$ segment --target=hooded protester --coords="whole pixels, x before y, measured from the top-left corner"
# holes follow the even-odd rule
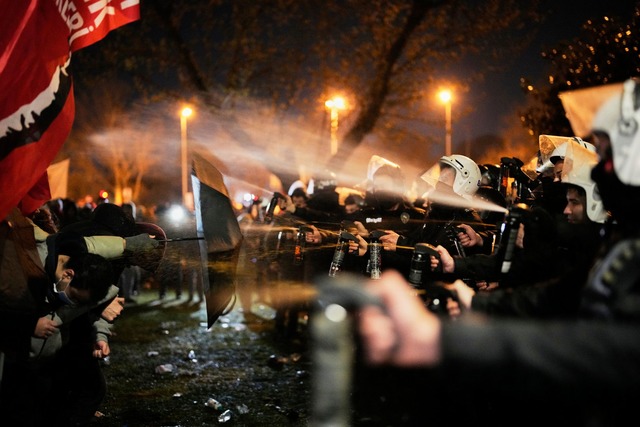
[[[84,236],[75,229],[49,234],[16,209],[0,223],[0,247],[3,253],[0,271],[3,285],[0,290],[0,351],[4,352],[5,375],[0,387],[0,407],[4,419],[11,424],[29,426],[47,425],[64,426],[90,422],[106,391],[98,360],[109,355],[108,339],[113,318],[105,315],[117,297],[118,289],[113,283],[116,278],[112,264],[108,259],[136,258],[137,254],[152,252],[161,244],[145,233],[125,238],[113,235]],[[39,402],[41,411],[33,411],[33,400]]]

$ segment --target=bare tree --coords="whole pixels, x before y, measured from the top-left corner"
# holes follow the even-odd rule
[[[640,69],[640,59],[636,34],[640,26],[640,2],[618,3],[618,9],[626,8],[629,12],[622,16],[606,16],[594,17],[583,23],[580,35],[571,40],[564,41],[545,50],[541,55],[548,63],[548,71],[545,81],[538,85],[531,77],[521,79],[521,86],[531,102],[521,111],[521,119],[532,134],[572,135],[573,131],[558,96],[560,92],[585,88],[610,83],[621,82],[638,73]]]
[[[366,136],[376,133],[387,143],[410,151],[435,142],[415,131],[417,126],[441,126],[440,118],[434,119],[424,104],[442,80],[451,80],[455,65],[466,59],[470,72],[456,74],[456,83],[463,88],[482,78],[483,73],[501,66],[535,35],[535,23],[540,21],[538,0],[524,3],[512,0],[347,0],[338,2],[282,0],[213,0],[207,1],[155,0],[142,9],[142,19],[117,31],[98,47],[81,51],[77,54],[78,83],[82,89],[90,90],[91,79],[98,75],[121,76],[135,83],[139,95],[148,100],[188,98],[222,118],[228,124],[221,129],[248,150],[261,153],[264,159],[286,158],[295,162],[310,150],[305,144],[292,148],[254,138],[241,124],[243,111],[237,108],[253,101],[273,111],[272,117],[301,117],[309,123],[320,123],[325,114],[323,102],[333,90],[349,94],[351,109],[340,125],[342,138],[338,154],[323,158],[335,169],[341,169]],[[310,144],[321,141],[321,135],[309,136]],[[417,136],[406,142],[406,134]]]
[[[163,119],[156,116],[145,116],[143,107],[132,105],[125,102],[127,95],[126,87],[113,82],[109,85],[98,85],[93,92],[79,95],[78,104],[88,106],[77,110],[80,126],[76,126],[69,140],[58,157],[69,157],[73,159],[71,167],[73,174],[82,176],[81,183],[76,189],[76,193],[96,194],[99,188],[109,188],[113,194],[113,203],[122,204],[122,190],[127,187],[132,188],[132,198],[139,201],[143,188],[143,178],[164,158],[171,157],[162,152],[167,149],[166,145],[156,143],[155,138],[156,133],[151,133],[146,130],[148,126],[160,131],[164,125]]]

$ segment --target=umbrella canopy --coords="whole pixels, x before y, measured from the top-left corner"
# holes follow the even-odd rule
[[[192,182],[194,197],[197,236],[203,238],[200,242],[200,253],[203,266],[204,296],[206,300],[208,327],[210,328],[219,317],[233,307],[236,285],[236,271],[240,249],[243,237],[230,200],[229,194],[221,174],[213,165],[198,154],[193,153],[193,163]]]

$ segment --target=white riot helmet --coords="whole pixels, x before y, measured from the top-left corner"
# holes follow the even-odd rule
[[[582,144],[577,141],[571,141],[563,145],[564,149],[564,162],[561,179],[562,183],[574,185],[581,187],[586,192],[585,211],[589,219],[594,222],[604,223],[608,216],[607,212],[604,208],[596,183],[591,178],[591,172],[594,167],[599,161],[598,155],[592,150],[587,148]]]
[[[536,168],[536,172],[541,173],[549,169],[553,169],[553,164],[550,159],[551,156],[557,147],[558,147],[565,143],[570,138],[568,137],[551,135],[543,135],[545,134],[539,136],[539,166]]]
[[[640,174],[636,172],[640,169],[640,133],[638,128],[640,121],[640,85],[637,79],[630,79],[624,82],[622,91],[605,102],[595,115],[592,125],[592,132],[606,132],[611,142],[614,170],[619,180],[626,185],[640,186]]]
[[[322,191],[330,191],[334,190],[337,186],[337,180],[336,175],[334,172],[325,169],[325,170],[321,172],[317,178],[312,178],[309,183],[307,189],[307,194],[310,195]]]
[[[381,174],[380,175],[384,174],[393,178],[394,183],[397,187],[396,190],[401,193],[405,192],[403,188],[404,184],[404,176],[399,165],[383,157],[376,155],[372,155],[369,161],[368,165],[366,187],[367,191],[375,191],[376,175]]]
[[[369,161],[368,166],[367,175],[367,179],[371,184],[375,179],[375,175],[378,170],[384,166],[385,167],[389,168],[389,170],[394,170],[396,175],[401,175],[402,173],[399,165],[387,159],[377,155],[372,155]]]
[[[482,175],[479,166],[471,159],[463,155],[455,154],[449,156],[444,156],[439,159],[440,163],[450,166],[456,171],[456,174],[453,185],[453,191],[457,194],[464,197],[471,197],[476,193],[481,184]]]
[[[592,144],[585,141],[578,137],[572,137],[549,135],[539,135],[539,149],[540,165],[536,170],[536,172],[541,173],[548,169],[552,169],[556,162],[565,156],[566,146],[565,144],[570,141],[573,141],[586,148],[591,151],[596,152],[596,147]]]
[[[550,162],[555,165],[557,161],[562,160],[566,157],[567,147],[571,144],[575,144],[584,148],[591,152],[596,153],[596,147],[592,144],[585,141],[578,137],[570,137],[567,141],[556,147],[549,158]]]

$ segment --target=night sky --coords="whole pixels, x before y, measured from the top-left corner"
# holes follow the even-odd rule
[[[506,126],[505,121],[513,122],[516,109],[525,103],[525,97],[519,86],[519,77],[526,77],[535,83],[544,82],[546,62],[541,58],[540,52],[555,45],[558,41],[571,39],[579,35],[581,26],[590,18],[607,15],[616,16],[625,16],[632,13],[636,0],[623,0],[590,2],[570,0],[552,1],[553,12],[531,46],[503,72],[487,76],[486,83],[476,88],[458,102],[472,102],[475,108],[474,113],[454,123],[453,130],[454,147],[457,142],[487,134],[499,134]]]

